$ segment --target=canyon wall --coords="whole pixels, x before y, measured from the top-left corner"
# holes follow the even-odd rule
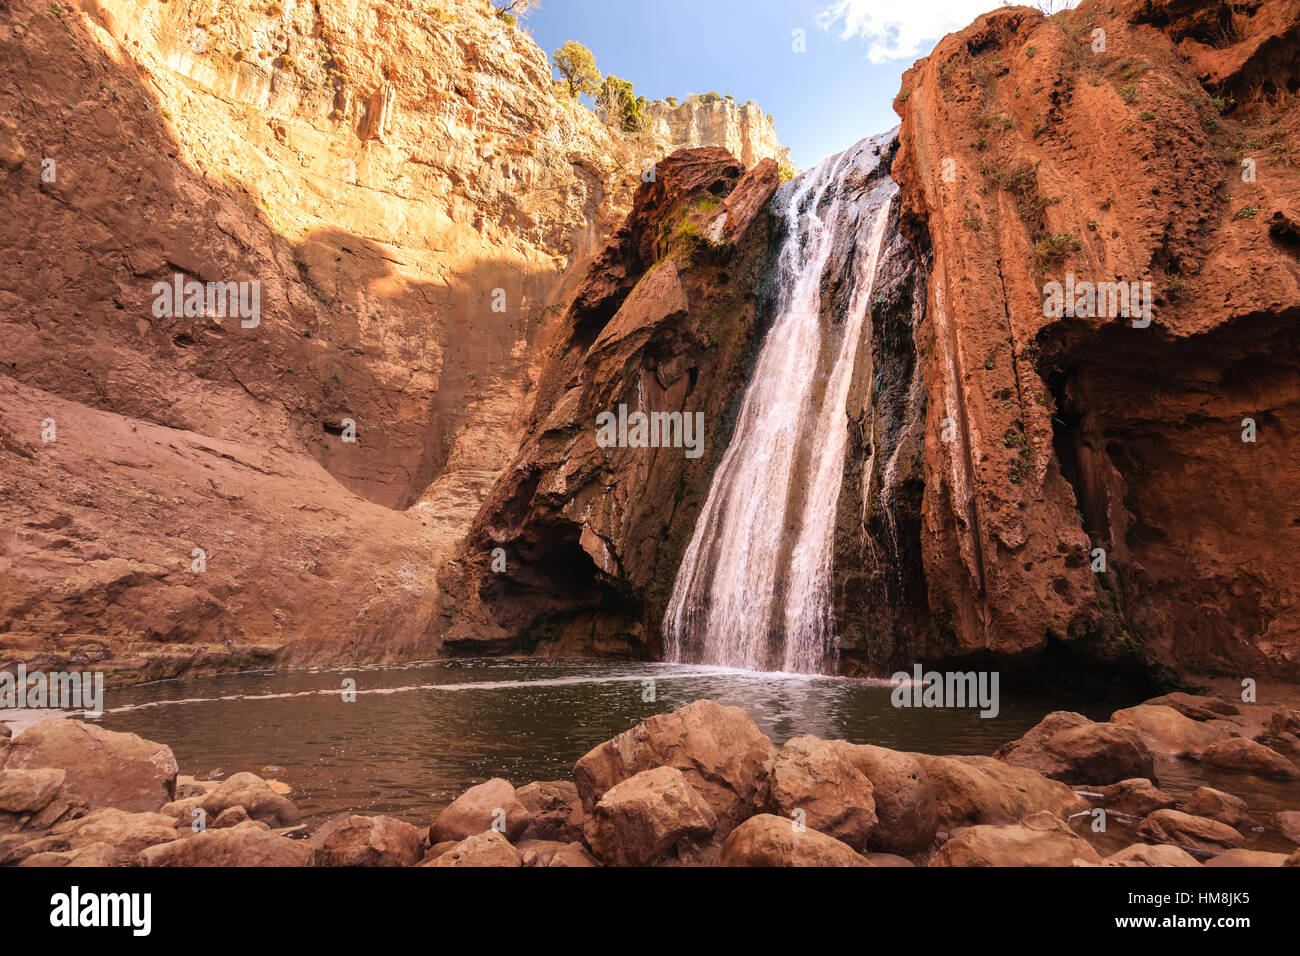
[[[483,0],[325,0],[209,5],[122,0],[8,1],[0,9],[0,190],[8,216],[0,236],[6,266],[0,275],[0,459],[0,658],[157,661],[162,669],[270,656],[378,658],[438,653],[437,576],[501,470],[512,460],[550,345],[565,334],[564,309],[594,258],[626,216],[634,189],[662,146],[614,132],[579,103],[555,98],[547,56]],[[245,321],[206,307],[159,309],[156,283],[256,283],[259,315]]]
[[[923,320],[915,328],[915,353],[925,394],[923,457],[905,454],[908,485],[900,510],[920,519],[905,550],[922,563],[932,622],[917,628],[912,603],[843,604],[848,636],[875,628],[903,638],[897,650],[866,636],[859,654],[901,661],[1050,657],[1168,675],[1187,671],[1300,677],[1300,514],[1295,499],[1300,401],[1300,219],[1299,2],[1188,3],[1171,0],[1086,0],[1077,9],[1048,18],[1029,8],[999,9],[943,41],[905,75],[896,106],[903,120],[894,174],[903,189],[902,225],[927,273]],[[1151,284],[1151,318],[1090,313],[1082,296],[1075,316],[1052,315],[1043,290],[1074,282]],[[858,550],[870,551],[881,535],[862,534]],[[863,528],[876,504],[860,496]]]
[[[780,166],[792,172],[796,169],[790,161],[789,149],[781,146],[772,117],[763,113],[752,100],[742,105],[726,97],[706,100],[696,94],[692,94],[676,105],[660,100],[649,102],[646,108],[650,134],[660,142],[665,153],[681,148],[720,146],[727,149],[748,169],[764,158],[774,159]]]

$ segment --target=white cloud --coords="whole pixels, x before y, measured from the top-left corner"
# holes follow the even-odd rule
[[[963,28],[981,14],[1004,5],[1000,0],[835,0],[818,18],[819,26],[833,32],[839,41],[858,37],[868,46],[867,56],[874,64],[924,55],[944,35]],[[1073,7],[1079,0],[1051,3],[1052,8]]]

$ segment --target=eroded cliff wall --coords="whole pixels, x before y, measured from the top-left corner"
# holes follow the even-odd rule
[[[999,9],[945,40],[906,74],[896,106],[903,120],[894,175],[903,188],[903,225],[930,276],[915,349],[926,391],[919,544],[935,631],[927,635],[899,624],[919,659],[1024,658],[1062,650],[1076,659],[1150,670],[1300,675],[1300,516],[1294,496],[1300,414],[1299,124],[1300,5],[1293,1],[1197,4],[1157,0],[1086,0],[1077,9],[1049,18],[1029,8]],[[1151,283],[1151,321],[1081,304],[1076,316],[1052,315],[1045,288],[1080,283]]]

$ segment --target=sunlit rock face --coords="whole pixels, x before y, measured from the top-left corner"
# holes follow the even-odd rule
[[[783,165],[790,165],[789,149],[781,145],[772,117],[764,113],[753,100],[743,104],[724,97],[709,102],[692,93],[677,105],[656,101],[649,103],[646,110],[652,134],[666,145],[666,151],[684,147],[721,146],[727,149],[748,169],[764,158],[771,158]]]

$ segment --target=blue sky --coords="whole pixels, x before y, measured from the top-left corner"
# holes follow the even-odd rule
[[[901,74],[945,33],[963,27],[981,12],[1001,5],[1000,0],[540,0],[541,6],[527,17],[525,26],[548,55],[570,38],[582,43],[594,52],[599,69],[632,81],[637,92],[651,99],[714,91],[733,94],[740,103],[753,98],[766,113],[772,113],[782,144],[792,147],[792,159],[804,170],[864,137],[891,129],[898,122],[891,103],[900,87]],[[807,52],[793,52],[796,29],[804,30]]]

